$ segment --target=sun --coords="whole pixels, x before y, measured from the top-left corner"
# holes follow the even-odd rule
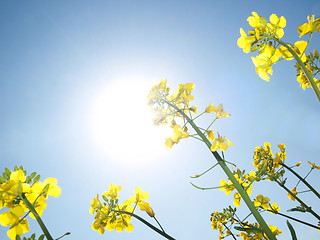
[[[152,115],[146,103],[146,98],[152,86],[151,82],[137,79],[122,80],[113,81],[109,84],[99,93],[94,102],[92,117],[92,129],[94,139],[100,150],[113,160],[123,161],[127,164],[138,164],[157,159],[167,152],[164,144],[165,138],[171,136],[170,128],[163,126],[157,127],[152,124]]]

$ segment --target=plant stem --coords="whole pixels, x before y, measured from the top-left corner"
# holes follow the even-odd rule
[[[276,238],[254,205],[246,192],[238,181],[225,163],[224,161],[218,153],[217,151],[213,152],[211,150],[211,144],[210,142],[191,119],[182,111],[177,107],[169,102],[165,101],[168,105],[175,109],[185,118],[197,133],[202,140],[203,140],[216,159],[218,163],[232,182],[237,190],[256,219],[267,236],[270,240],[276,240]]]
[[[275,214],[277,214],[284,217],[288,218],[292,220],[308,226],[320,230],[320,228],[319,227],[309,223],[303,221],[296,218],[294,218],[290,216],[283,214],[279,212],[273,211],[268,209],[265,211],[271,212]]]
[[[284,164],[280,164],[292,173],[302,182],[319,198],[320,198],[320,195],[308,182],[293,170],[285,164],[283,163]]]
[[[311,209],[311,207],[308,207],[300,198],[295,195],[282,183],[277,180],[275,181],[283,188],[293,197],[304,207],[308,210],[306,211],[309,212],[320,221],[320,216]]]
[[[303,72],[307,78],[313,89],[319,101],[320,101],[320,90],[316,84],[312,76],[312,75],[306,67],[305,65],[295,51],[289,46],[284,42],[281,40],[277,38],[273,37],[273,39],[285,47],[293,56],[297,62],[300,66]]]
[[[24,203],[33,214],[35,217],[38,223],[41,228],[47,239],[48,240],[53,240],[53,239],[45,225],[37,212],[34,207],[25,196],[24,194],[20,195],[20,196]]]
[[[167,234],[163,231],[154,226],[142,218],[135,214],[130,212],[118,210],[114,210],[114,212],[117,212],[129,215],[134,217],[146,225],[150,228],[158,233],[164,237],[171,240],[175,240],[174,238]]]

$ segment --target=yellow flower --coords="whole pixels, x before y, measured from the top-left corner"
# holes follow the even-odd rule
[[[232,146],[234,146],[229,140],[223,137],[221,137],[218,133],[218,138],[215,138],[211,146],[211,151],[214,152],[218,150],[219,148],[222,151],[226,151],[228,147],[228,144]]]
[[[264,18],[259,16],[256,12],[252,12],[252,15],[254,16],[249,16],[247,19],[248,22],[251,27],[262,29],[266,28],[267,21]]]
[[[276,15],[277,14],[272,14],[269,19],[270,19],[270,23],[266,24],[268,25],[268,31],[272,30],[271,31],[271,33],[275,33],[278,38],[282,38],[284,34],[283,28],[286,26],[286,20],[282,15],[279,19]]]
[[[171,137],[165,139],[166,141],[165,140],[165,145],[168,151],[169,150],[170,150],[175,143],[172,139]]]
[[[314,15],[312,15],[310,19],[309,15],[307,16],[308,22],[303,24],[299,26],[298,26],[297,30],[300,34],[299,38],[300,37],[306,34],[317,31],[320,32],[320,18],[314,19]]]
[[[144,201],[140,201],[138,204],[139,207],[141,211],[146,211],[147,213],[150,217],[154,217],[155,215],[154,211],[153,210],[150,206],[150,203]]]
[[[209,113],[211,112],[216,113],[216,118],[219,119],[222,117],[228,117],[231,115],[228,113],[223,111],[223,104],[221,104],[217,107],[216,107],[211,103],[205,110],[205,112]]]
[[[103,206],[101,202],[100,202],[98,198],[98,194],[97,193],[97,197],[92,199],[91,204],[90,210],[89,211],[91,215],[93,215],[95,210],[95,209],[99,209],[103,208]]]
[[[209,140],[213,141],[214,139],[214,134],[212,130],[208,130],[207,133]]]
[[[197,113],[197,107],[196,107],[192,105],[191,106],[189,110],[195,113],[196,115]]]
[[[277,62],[281,54],[278,49],[275,48],[269,45],[265,46],[262,53],[255,57],[251,57],[252,60],[256,68],[256,73],[264,80],[269,81],[270,77],[268,74],[273,74],[272,65],[276,62]]]
[[[220,183],[219,189],[222,191],[227,191],[224,193],[228,196],[234,189],[235,191],[235,187],[234,187],[232,182],[229,180],[227,184],[226,182],[223,178],[222,180],[221,178]]]
[[[61,193],[61,191],[60,187],[57,186],[57,179],[55,178],[46,178],[43,183],[39,181],[32,185],[31,190],[33,193],[40,194],[44,194],[45,198],[47,199],[49,195],[54,197],[58,197]],[[46,189],[45,186],[48,185],[48,188]],[[44,190],[48,190],[45,193]]]
[[[240,205],[241,200],[241,196],[237,191],[234,195],[234,202],[233,202],[236,207],[239,207]]]
[[[11,225],[11,227],[7,232],[8,237],[11,239],[16,239],[16,235],[20,235],[29,231],[28,221],[25,219],[21,221],[20,222],[20,218],[24,215],[24,210],[22,206],[18,205],[17,205],[13,207],[8,211],[6,211],[0,214],[0,225],[4,226],[8,226]]]
[[[263,197],[263,195],[257,195],[255,201],[254,199],[254,204],[256,207],[260,207],[260,205],[263,209],[267,210],[269,206],[268,207],[268,202],[271,200],[267,197]]]
[[[131,196],[129,199],[129,202],[133,203],[137,203],[143,200],[147,200],[149,196],[150,195],[146,192],[142,192],[141,188],[140,187],[136,187],[138,188],[135,188],[134,192],[135,196]]]
[[[268,225],[270,229],[273,233],[275,236],[279,235],[283,232],[277,228],[277,227],[272,225]]]
[[[306,161],[310,164],[311,169],[318,169],[319,171],[320,168],[317,164],[316,166],[315,163],[311,163],[310,161]]]
[[[253,36],[249,36],[251,35],[247,36],[247,35],[243,29],[241,27],[240,30],[241,37],[238,39],[237,44],[240,48],[242,48],[244,53],[249,53],[252,44],[255,40],[255,37]]]
[[[298,162],[295,166],[299,167],[301,163],[301,162],[302,161]]]
[[[121,190],[121,186],[119,185],[116,186],[115,184],[110,184],[109,187],[109,191],[103,193],[102,195],[108,197],[109,197],[113,200],[117,199],[118,198],[118,194]]]
[[[295,197],[293,197],[296,196],[297,195],[297,191],[295,186],[291,191],[292,194],[295,195],[293,196],[289,193],[287,194],[289,199],[294,200],[292,201],[296,201]]]
[[[172,127],[173,129],[173,134],[174,132],[172,139],[175,143],[179,143],[180,139],[189,137],[189,135],[185,128],[182,130],[181,126],[177,124]]]
[[[274,204],[269,206],[269,210],[271,210],[270,214],[271,212],[273,215],[274,212],[278,212],[280,210],[280,206],[279,208],[276,203],[272,203]]]

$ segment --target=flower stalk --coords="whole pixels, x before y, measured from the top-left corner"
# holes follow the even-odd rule
[[[307,78],[313,89],[320,103],[320,90],[316,84],[312,76],[312,75],[296,52],[287,44],[281,40],[275,37],[273,37],[274,40],[282,45],[292,54],[294,58],[297,62],[301,68],[303,72]]]
[[[23,193],[22,195],[20,195],[21,198],[24,203],[33,214],[35,217],[40,227],[45,235],[47,239],[48,240],[54,240],[48,230],[41,218],[37,212],[34,207],[24,195]]]
[[[183,111],[176,106],[167,101],[165,101],[165,103],[172,107],[184,117],[197,133],[199,136],[207,146],[212,153],[216,160],[228,177],[231,180],[238,192],[241,196],[252,213],[255,218],[262,228],[264,232],[270,240],[276,240],[276,238],[266,223],[263,218],[254,205],[246,192],[238,181],[225,163],[225,162],[221,157],[217,151],[213,152],[211,150],[211,144],[210,142],[197,126]]]

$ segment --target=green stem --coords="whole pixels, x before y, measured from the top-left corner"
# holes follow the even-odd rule
[[[198,189],[203,190],[217,189],[221,188],[221,186],[215,187],[204,188],[197,186],[191,182],[190,183],[191,185]],[[223,187],[229,186],[231,185],[227,185]]]
[[[224,161],[218,153],[217,151],[213,152],[212,153],[221,167],[228,177],[232,182],[237,190],[256,219],[269,239],[272,240],[276,240],[276,238],[254,205],[251,200],[247,193],[235,177]],[[205,143],[211,152],[211,144],[210,142],[191,119],[182,111],[177,107],[169,102],[165,101],[167,104],[177,110],[189,123],[197,133],[199,136]]]
[[[212,169],[218,165],[218,163],[214,165],[208,169],[204,172],[198,175],[198,174],[195,176],[191,176],[191,178],[197,178],[203,175],[208,172]]]
[[[305,65],[295,51],[289,46],[286,43],[279,39],[274,37],[273,39],[285,47],[293,56],[297,62],[300,66],[303,72],[307,78],[313,89],[319,101],[320,101],[320,90],[316,84],[312,76],[312,75],[306,67]]]
[[[114,210],[114,212],[117,212],[129,215],[134,217],[146,225],[150,228],[158,233],[164,237],[171,240],[175,240],[174,238],[167,234],[163,231],[162,231],[145,220],[137,215],[133,213],[125,211],[118,210]]]
[[[309,207],[298,197],[291,192],[288,188],[284,186],[284,184],[278,181],[278,180],[274,181],[276,182],[284,189],[293,197],[304,207],[308,210],[306,211],[309,212],[320,221],[320,216],[311,209],[311,207]]]
[[[292,173],[302,182],[319,198],[320,198],[320,195],[308,182],[293,170],[285,164],[283,163],[284,164],[280,164]]]
[[[284,217],[288,218],[292,220],[308,226],[320,230],[320,228],[319,227],[309,223],[303,221],[296,218],[291,217],[291,216],[286,215],[276,211],[273,211],[268,209],[265,211],[271,212],[275,214],[277,214]]]
[[[165,232],[161,225],[155,216],[153,216],[153,217],[163,232],[165,233]]]
[[[47,239],[48,240],[53,240],[53,239],[45,225],[37,212],[34,207],[25,196],[24,194],[20,195],[20,196],[24,203],[33,214],[35,217],[38,223],[41,228]]]

